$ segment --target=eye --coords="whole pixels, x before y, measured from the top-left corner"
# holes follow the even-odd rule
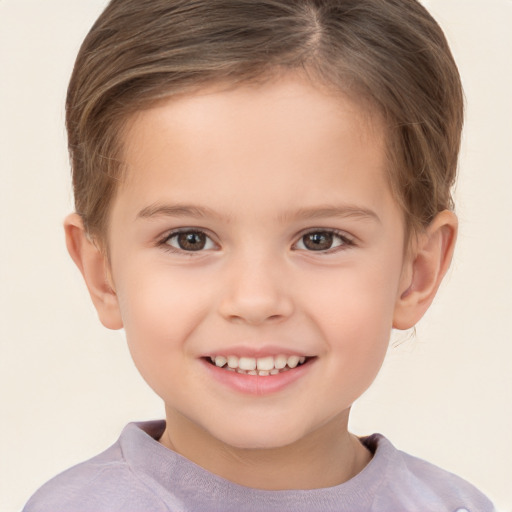
[[[328,252],[339,247],[347,247],[353,245],[353,241],[346,236],[331,230],[318,230],[316,231],[312,231],[302,236],[296,245],[296,249],[320,252]]]
[[[214,243],[203,231],[190,230],[188,231],[183,231],[172,233],[164,240],[164,243],[174,249],[181,251],[194,252],[216,248]]]

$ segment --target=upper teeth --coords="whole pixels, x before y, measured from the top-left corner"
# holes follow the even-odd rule
[[[283,355],[262,357],[258,358],[248,357],[240,357],[231,355],[229,356],[213,356],[209,359],[218,367],[223,367],[227,364],[228,368],[236,370],[255,371],[263,371],[270,372],[274,370],[284,370],[287,365],[289,369],[297,367],[297,365],[305,362],[306,357],[297,355],[287,356]]]

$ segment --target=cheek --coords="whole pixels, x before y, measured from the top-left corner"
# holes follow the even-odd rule
[[[180,328],[187,329],[187,323],[195,313],[200,311],[203,296],[198,281],[187,279],[187,274],[168,267],[164,264],[151,261],[139,261],[126,264],[119,273],[121,287],[118,291],[118,300],[126,331],[144,332],[148,330],[154,334],[161,330],[163,335],[167,332],[166,339],[173,338],[171,332],[179,332]]]
[[[117,291],[119,305],[129,348],[136,366],[144,377],[151,375],[151,380],[159,380],[161,375],[166,375],[179,359],[177,356],[186,352],[189,347],[186,342],[191,333],[200,322],[206,308],[205,297],[195,284],[188,282],[175,273],[156,267],[152,270],[149,265],[131,265],[123,268],[124,273],[119,275],[122,285]],[[133,271],[141,268],[145,270]]]
[[[386,302],[376,300],[369,302],[367,298],[353,294],[346,298],[345,304],[338,302],[339,309],[323,310],[323,335],[329,345],[327,349],[346,376],[353,375],[355,382],[361,379],[373,378],[380,367],[387,351],[392,325],[392,310]]]
[[[388,349],[392,323],[392,310],[387,302],[376,294],[369,296],[362,293],[355,293],[346,295],[338,300],[337,307],[326,305],[322,311],[317,313],[322,315],[323,337],[326,341],[326,387],[325,392],[333,404],[337,403],[342,407],[347,407],[366,391],[377,375],[385,358]]]
[[[389,270],[385,273],[382,268],[386,266],[386,261],[377,265],[362,265],[357,269],[353,268],[341,270],[331,277],[328,283],[317,282],[317,293],[310,293],[308,297],[309,309],[312,321],[322,330],[322,336],[326,341],[326,349],[334,356],[333,361],[352,382],[363,383],[374,378],[383,361],[388,347],[399,280],[400,270],[397,264],[385,267]]]
[[[400,276],[400,269],[397,265],[382,263],[372,265],[361,262],[344,269],[340,269],[324,275],[316,275],[314,281],[304,288],[301,294],[305,298],[306,306],[319,319],[323,319],[319,323],[331,332],[343,332],[351,338],[359,333],[375,330],[391,331],[393,313],[398,292]]]

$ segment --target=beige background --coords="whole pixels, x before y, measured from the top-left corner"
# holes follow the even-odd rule
[[[55,473],[99,452],[115,440],[124,424],[132,420],[163,417],[162,406],[136,373],[120,333],[101,328],[79,275],[65,252],[60,221],[72,207],[63,121],[64,95],[73,60],[82,39],[106,0],[0,0],[0,454],[0,511],[18,511],[32,492]],[[461,232],[453,268],[433,308],[418,327],[416,337],[398,334],[399,346],[393,348],[376,383],[355,407],[351,428],[359,434],[381,431],[401,448],[464,476],[490,495],[502,510],[512,511],[512,146],[512,0],[431,0],[426,2],[448,35],[461,70],[467,97],[467,120],[457,193]]]

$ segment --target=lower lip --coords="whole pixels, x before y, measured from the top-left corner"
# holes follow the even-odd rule
[[[203,359],[203,363],[214,379],[226,386],[238,392],[251,395],[266,395],[279,392],[305,375],[310,369],[315,360],[311,359],[304,364],[290,370],[273,375],[263,376],[242,374],[235,371],[231,371],[220,368]]]

